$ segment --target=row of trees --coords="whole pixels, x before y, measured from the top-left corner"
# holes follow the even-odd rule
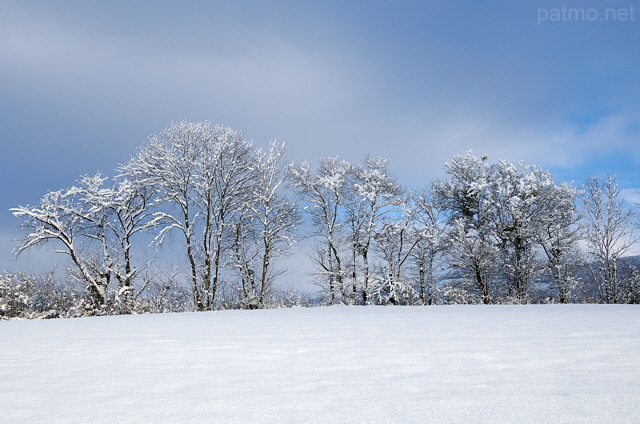
[[[206,123],[177,122],[155,135],[111,179],[98,175],[82,177],[74,187],[47,193],[37,205],[12,209],[27,232],[16,253],[47,243],[69,257],[69,277],[85,288],[87,309],[132,311],[169,287],[189,295],[186,308],[208,310],[223,306],[262,308],[274,303],[274,280],[287,269],[283,261],[297,242],[303,240],[316,271],[314,277],[329,303],[429,304],[447,302],[531,302],[551,297],[560,302],[587,300],[608,302],[635,301],[635,273],[621,268],[622,258],[635,243],[633,210],[625,204],[614,177],[591,178],[580,191],[569,184],[555,184],[551,175],[538,167],[505,161],[491,163],[468,152],[445,163],[446,179],[434,181],[422,190],[406,190],[391,176],[386,159],[367,157],[359,166],[331,157],[322,158],[314,168],[309,162],[291,165],[286,161],[283,144],[272,143],[267,150],[256,149],[240,132]],[[150,258],[163,251],[162,262]]]
[[[625,204],[615,178],[590,178],[580,191],[567,183],[555,184],[551,174],[538,167],[505,161],[490,164],[486,157],[476,157],[469,152],[445,164],[446,179],[435,181],[420,191],[405,190],[391,177],[385,159],[368,157],[360,167],[332,158],[321,159],[317,173],[313,175],[307,162],[291,169],[291,175],[309,209],[314,225],[314,261],[326,280],[325,287],[331,303],[337,298],[349,303],[420,303],[449,302],[480,303],[511,302],[523,303],[553,299],[562,303],[579,300],[611,303],[636,301],[636,274],[631,266],[624,266],[622,259],[636,241],[634,233],[635,217],[633,210]]]

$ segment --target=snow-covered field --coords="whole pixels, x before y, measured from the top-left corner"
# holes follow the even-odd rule
[[[50,422],[61,423],[156,423],[160,422],[247,423],[430,423],[472,422],[491,423],[607,423],[638,422],[640,415],[640,306],[573,305],[538,306],[345,307],[105,317],[61,320],[0,322],[0,421],[4,423]]]

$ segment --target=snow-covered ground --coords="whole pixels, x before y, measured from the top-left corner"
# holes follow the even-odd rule
[[[538,306],[345,307],[105,317],[61,320],[0,322],[0,420],[4,423],[48,422],[63,423],[156,423],[160,422],[247,423],[447,423],[456,422],[475,423],[607,423],[638,422],[640,415],[640,306],[571,305]]]

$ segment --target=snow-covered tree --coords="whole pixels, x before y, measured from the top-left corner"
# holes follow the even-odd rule
[[[251,191],[252,145],[245,141],[242,134],[224,126],[212,126],[208,123],[182,122],[172,124],[159,134],[151,137],[138,153],[122,170],[133,179],[156,190],[164,209],[157,214],[165,223],[155,241],[161,245],[168,232],[177,231],[184,237],[194,303],[199,310],[205,310],[213,307],[221,270],[227,230],[236,215],[241,212]]]
[[[550,173],[538,167],[503,160],[491,165],[486,162],[487,157],[477,158],[469,152],[463,156],[457,156],[444,167],[451,178],[447,181],[434,183],[434,189],[437,202],[448,216],[450,227],[447,250],[451,257],[451,267],[481,293],[483,303],[489,302],[491,297],[500,295],[500,288],[495,284],[496,278],[503,278],[511,298],[524,304],[529,301],[533,282],[541,275],[543,268],[540,256],[543,249],[551,263],[552,274],[558,286],[559,298],[566,300],[567,291],[574,278],[569,262],[574,260],[570,253],[575,245],[574,212],[573,203],[576,192],[569,184],[555,184]]]
[[[225,248],[225,238],[228,234],[227,229],[244,208],[253,188],[252,174],[253,148],[251,144],[245,141],[242,134],[222,126],[216,126],[210,132],[211,138],[200,146],[202,150],[198,158],[199,178],[195,187],[196,196],[195,200],[203,219],[201,246],[200,254],[203,258],[202,271],[202,290],[205,310],[213,307],[223,264],[223,256]]]
[[[159,225],[161,217],[155,213],[155,191],[151,188],[125,178],[122,176],[115,181],[113,188],[113,200],[111,208],[111,217],[108,226],[117,244],[117,250],[114,256],[116,265],[112,268],[120,287],[117,298],[121,303],[127,303],[137,296],[134,292],[134,283],[140,269],[134,265],[133,238],[139,233],[145,232]],[[138,295],[145,289],[144,285],[138,289]],[[147,268],[150,264],[137,262]],[[148,284],[149,280],[145,280],[143,284]]]
[[[15,274],[6,271],[0,274],[0,319],[7,318],[54,318],[68,316],[77,316],[73,312],[76,306],[83,303],[83,295],[67,285],[59,284],[56,280],[53,272],[38,275],[21,273]]]
[[[3,272],[0,276],[0,319],[7,319],[27,315],[30,309],[31,299],[29,294],[25,288],[24,281],[26,278],[12,274],[8,272]]]
[[[196,259],[196,242],[193,228],[201,216],[195,204],[195,187],[199,178],[196,162],[200,153],[200,144],[210,142],[209,125],[182,122],[177,124],[172,124],[159,135],[150,136],[149,140],[123,168],[124,173],[144,185],[158,191],[158,202],[167,208],[168,212],[157,212],[164,224],[155,241],[161,244],[166,234],[172,230],[180,231],[185,238],[186,255],[189,262],[192,293],[195,305],[200,309],[204,309]]]
[[[537,246],[539,241],[544,239],[544,233],[555,227],[561,226],[560,219],[568,219],[567,215],[571,213],[571,206],[575,193],[567,186],[559,186],[554,183],[552,175],[536,166],[524,165],[522,161],[517,164],[503,160],[494,165],[489,214],[503,262],[503,268],[511,295],[516,297],[519,301],[525,303],[529,301],[531,282],[540,274],[541,269]],[[566,281],[567,276],[558,276]],[[558,261],[563,258],[555,257]]]
[[[543,227],[540,233],[538,242],[542,247],[548,260],[548,269],[557,289],[558,302],[567,303],[570,299],[574,290],[578,288],[579,281],[577,276],[580,265],[584,263],[579,246],[579,242],[582,235],[579,223],[580,215],[576,212],[575,201],[578,191],[567,183],[555,186],[556,196],[546,213]]]
[[[619,303],[640,304],[640,272],[636,266],[622,266],[621,277],[623,284],[618,295]]]
[[[468,225],[463,219],[459,218],[451,223],[452,226],[447,233],[447,251],[450,267],[454,272],[453,277],[458,281],[458,285],[468,291],[477,293],[481,302],[486,304],[490,303],[496,289],[493,285],[499,269],[497,265],[498,252],[494,243],[488,242],[487,235]]]
[[[372,274],[372,282],[369,303],[384,305],[411,305],[422,304],[419,293],[414,288],[410,281],[403,279],[396,279],[383,272]]]
[[[141,184],[137,184],[122,176],[114,181],[110,188],[104,185],[107,179],[98,174],[90,177],[85,176],[75,188],[76,193],[88,208],[85,218],[94,227],[94,237],[101,247],[103,264],[103,268],[111,273],[116,279],[119,286],[117,299],[130,297],[134,289],[134,279],[138,269],[133,265],[132,239],[136,234],[147,230],[156,226],[159,221],[153,211],[153,190]]]
[[[101,188],[104,179],[99,175],[92,177],[84,177],[80,182],[80,187],[47,192],[42,198],[38,206],[22,206],[12,209],[13,215],[22,220],[21,227],[29,233],[15,251],[17,255],[32,247],[54,242],[57,252],[68,255],[86,286],[87,291],[95,305],[105,305],[107,298],[107,293],[111,272],[111,258],[106,239],[106,224],[111,193],[108,189]],[[100,205],[92,204],[92,200],[85,197],[84,191],[92,192],[97,196],[103,196],[106,203]]]
[[[69,271],[85,284],[88,293],[96,306],[104,305],[107,300],[107,291],[114,277],[118,283],[118,294],[132,293],[135,269],[132,265],[131,238],[137,233],[155,225],[148,204],[149,196],[142,188],[133,186],[130,181],[122,179],[117,181],[110,187],[105,185],[107,178],[98,174],[91,176],[84,176],[71,188],[47,193],[37,207],[21,207],[12,209],[14,215],[23,220],[22,227],[30,231],[16,251],[16,255],[33,246],[54,242],[57,247],[57,251],[68,255],[74,265]]]
[[[376,230],[373,237],[376,249],[380,256],[381,260],[374,290],[378,298],[386,291],[389,295],[382,303],[415,303],[420,297],[413,287],[413,282],[407,275],[405,271],[407,261],[419,240],[412,228],[412,210],[405,207],[397,216],[384,218]],[[392,293],[404,293],[401,301]],[[385,290],[381,292],[380,283]]]
[[[314,235],[315,249],[312,259],[320,269],[321,278],[328,283],[327,288],[330,304],[335,302],[336,294],[340,294],[343,299],[347,297],[345,283],[345,273],[343,257],[345,240],[344,229],[344,216],[343,203],[346,195],[348,175],[352,167],[347,161],[341,161],[336,157],[326,157],[319,160],[319,168],[316,175],[312,175],[310,163],[305,161],[298,166],[291,166],[290,173],[306,205],[305,209],[312,219],[315,228]]]
[[[590,257],[589,268],[601,300],[606,303],[618,303],[621,285],[619,279],[619,269],[620,259],[627,253],[637,240],[633,225],[633,211],[627,205],[621,195],[617,180],[614,176],[608,175],[603,178],[591,177],[584,183],[584,193],[582,197],[582,211],[584,218],[586,239]]]
[[[468,152],[463,156],[454,156],[451,161],[445,164],[445,172],[449,175],[449,180],[433,182],[435,202],[446,215],[449,226],[447,237],[448,253],[451,258],[451,267],[456,278],[460,279],[461,283],[476,288],[480,293],[483,304],[491,301],[493,281],[496,273],[496,252],[491,232],[490,217],[492,178],[492,167],[486,162],[487,156],[479,158]]]
[[[435,300],[435,280],[436,260],[443,252],[445,248],[445,241],[441,210],[434,200],[432,189],[428,188],[420,191],[411,192],[410,196],[412,212],[413,230],[416,243],[410,254],[410,259],[417,271],[420,297],[423,303],[431,305]]]
[[[353,166],[352,171],[352,180],[344,202],[350,235],[352,269],[351,276],[354,296],[357,291],[357,259],[361,257],[363,274],[362,285],[362,302],[366,304],[368,300],[368,293],[370,278],[370,257],[371,243],[377,226],[383,217],[389,214],[401,201],[400,196],[402,190],[388,170],[388,160],[380,157],[367,156],[362,166]]]
[[[286,254],[289,248],[295,243],[296,227],[300,222],[300,216],[295,203],[288,196],[286,192],[288,181],[287,169],[284,156],[284,145],[273,142],[267,151],[257,150],[253,164],[254,169],[252,190],[241,214],[239,214],[234,227],[234,251],[236,266],[241,279],[241,301],[245,307],[253,308],[265,306],[273,279],[282,271],[275,268],[276,260]]]

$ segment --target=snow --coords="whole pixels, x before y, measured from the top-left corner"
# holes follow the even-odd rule
[[[267,423],[374,423],[452,422],[483,423],[570,423],[637,422],[640,410],[640,308],[632,305],[546,305],[540,306],[341,307],[102,317],[60,320],[0,322],[0,409],[3,423],[45,422],[78,423],[236,422]]]

